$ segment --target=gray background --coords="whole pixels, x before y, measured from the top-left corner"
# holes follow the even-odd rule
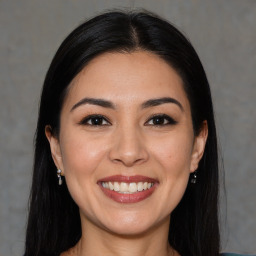
[[[224,158],[227,196],[227,208],[223,199],[221,206],[222,213],[223,251],[229,251],[256,254],[256,169],[255,165],[256,153],[256,84],[256,0],[183,0],[140,0],[136,1],[120,0],[96,0],[92,1],[72,0],[46,0],[42,1],[24,0],[0,0],[0,24],[1,32],[0,51],[1,55],[0,62],[0,186],[0,256],[17,256],[22,254],[27,213],[27,201],[31,178],[33,151],[33,136],[35,128],[39,96],[44,77],[52,57],[60,43],[71,30],[87,18],[91,17],[104,10],[112,8],[131,8],[141,7],[151,10],[173,22],[189,37],[198,52],[205,67],[212,88],[222,153]]]

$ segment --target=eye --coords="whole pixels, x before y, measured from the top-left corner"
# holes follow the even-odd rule
[[[169,116],[165,114],[159,114],[155,115],[149,119],[146,123],[146,125],[160,126],[169,125],[173,125],[177,123],[178,122],[174,120],[174,119]]]
[[[104,116],[100,115],[91,115],[87,117],[82,120],[79,124],[83,125],[94,126],[103,126],[110,125],[110,123]]]

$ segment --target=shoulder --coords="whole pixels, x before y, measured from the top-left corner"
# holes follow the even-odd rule
[[[73,256],[78,255],[76,246],[74,247],[73,247],[69,249],[68,250],[61,253],[60,256]]]
[[[62,256],[73,256],[74,255],[72,251],[70,250],[63,252],[59,255]]]
[[[256,255],[247,255],[243,254],[229,253],[221,253],[220,256],[256,256]]]

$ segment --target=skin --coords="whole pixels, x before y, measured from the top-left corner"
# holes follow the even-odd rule
[[[132,53],[105,53],[92,60],[75,78],[70,85],[61,113],[60,133],[57,139],[52,135],[50,127],[46,126],[46,135],[49,141],[53,158],[57,168],[61,169],[72,197],[79,207],[82,226],[82,238],[76,246],[62,255],[107,255],[129,256],[178,255],[168,243],[168,232],[170,220],[170,214],[180,201],[187,186],[190,173],[195,171],[203,154],[207,136],[207,126],[205,122],[199,135],[195,137],[192,125],[190,105],[180,77],[171,66],[154,54],[143,51],[136,51]],[[124,204],[113,201],[103,193],[97,181],[105,177],[114,175],[123,175],[127,176],[140,175],[146,176],[158,180],[154,193],[146,199],[136,203]],[[83,104],[73,107],[85,97],[110,100],[115,108],[108,108],[91,104]],[[159,105],[142,108],[142,104],[146,101],[169,96],[179,102],[181,106],[175,103],[164,103]],[[101,115],[105,117],[99,125],[94,125],[95,119],[85,121],[86,117],[93,114]],[[164,114],[174,119],[175,123],[171,123],[165,118],[160,119],[160,125],[156,125],[156,118],[152,119],[152,115]]]

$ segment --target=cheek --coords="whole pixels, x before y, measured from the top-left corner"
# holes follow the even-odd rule
[[[152,147],[153,153],[157,163],[160,164],[160,170],[162,170],[161,181],[163,186],[162,187],[161,193],[163,205],[162,206],[165,214],[170,214],[180,201],[185,191],[187,186],[190,173],[191,154],[192,150],[193,140],[193,136],[189,136],[189,133],[177,133],[173,136],[170,136],[167,140],[167,138],[160,143]]]
[[[85,208],[87,212],[92,212],[92,207],[95,205],[93,200],[95,191],[95,185],[97,181],[97,175],[99,164],[103,161],[105,154],[106,150],[104,146],[105,143],[98,140],[91,139],[87,137],[82,133],[74,133],[70,136],[66,136],[63,133],[63,139],[61,145],[63,163],[64,169],[64,173],[67,186],[72,198],[80,208],[85,210]]]
[[[100,161],[104,155],[105,151],[104,142],[95,141],[89,138],[78,133],[68,137],[63,136],[64,139],[61,145],[62,153],[62,157],[65,175],[68,178],[79,178],[81,175],[85,176],[89,175],[95,171]]]
[[[178,176],[185,172],[185,173],[189,173],[191,160],[192,146],[192,140],[189,136],[182,134],[177,134],[165,140],[164,139],[161,143],[155,144],[151,148],[154,156],[157,160],[162,166],[167,176]]]
[[[181,200],[187,187],[190,172],[191,146],[184,146],[184,143],[182,147],[177,141],[170,141],[163,143],[161,147],[155,149],[155,156],[162,172],[161,179],[161,195],[162,199],[160,203],[161,203],[161,216],[169,215],[177,206]]]

